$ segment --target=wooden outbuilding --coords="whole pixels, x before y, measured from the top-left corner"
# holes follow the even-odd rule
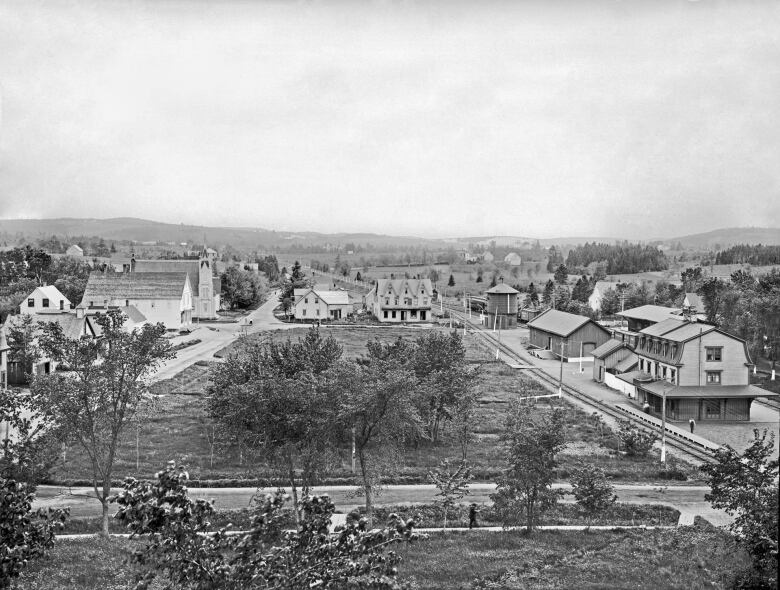
[[[536,348],[550,350],[558,357],[562,355],[565,361],[580,359],[590,361],[594,357],[590,356],[593,351],[610,340],[610,332],[588,317],[550,309],[529,322],[528,326],[530,330],[530,344]]]
[[[615,339],[610,339],[609,341],[595,349],[590,353],[594,358],[593,375],[593,379],[598,382],[603,383],[607,373],[615,374],[621,372],[625,372],[629,370],[638,363],[637,357],[634,353],[632,347],[623,341]]]

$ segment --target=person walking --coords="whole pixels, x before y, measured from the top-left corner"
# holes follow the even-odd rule
[[[689,421],[690,431],[692,433],[694,433],[695,421],[692,417]]]
[[[477,515],[478,511],[476,503],[471,503],[469,511],[469,529],[478,527],[477,520]]]

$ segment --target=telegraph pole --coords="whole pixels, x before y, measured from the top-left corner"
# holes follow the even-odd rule
[[[560,363],[559,385],[558,392],[559,397],[562,397],[562,387],[563,365],[564,341],[563,337],[561,340]]]

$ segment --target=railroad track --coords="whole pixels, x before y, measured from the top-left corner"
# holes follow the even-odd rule
[[[539,367],[533,366],[530,358],[525,358],[507,345],[501,342],[489,332],[484,330],[468,318],[464,312],[449,305],[449,311],[454,319],[472,327],[474,333],[479,337],[491,348],[497,348],[505,357],[523,365],[530,365],[524,372],[548,389],[557,392],[559,385],[559,381]],[[628,420],[644,430],[657,433],[657,429],[593,396],[564,383],[561,388],[562,394],[617,420]],[[670,447],[688,455],[701,462],[714,462],[714,457],[711,449],[682,438],[675,438],[675,432],[667,430],[666,444]]]

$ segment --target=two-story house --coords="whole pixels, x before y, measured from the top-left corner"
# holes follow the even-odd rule
[[[366,304],[370,311],[382,322],[407,322],[430,321],[433,295],[433,289],[430,279],[379,279],[366,297]]]
[[[669,318],[639,331],[635,349],[639,372],[633,376],[639,402],[648,404],[653,411],[660,414],[662,410],[662,400],[666,398],[666,416],[672,420],[696,420],[749,421],[751,403],[755,398],[776,395],[750,385],[749,373],[753,365],[744,340],[707,324]]]
[[[354,310],[349,298],[349,293],[345,291],[333,291],[317,290],[313,288],[294,289],[294,316],[296,320],[317,322],[327,320],[338,320],[346,317]]]

